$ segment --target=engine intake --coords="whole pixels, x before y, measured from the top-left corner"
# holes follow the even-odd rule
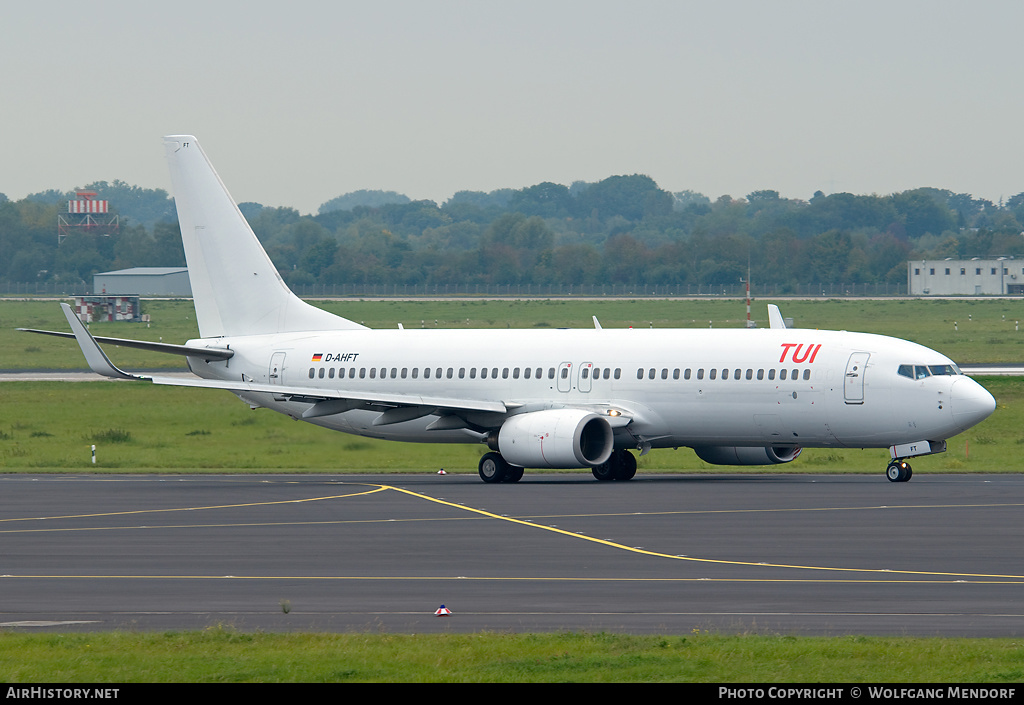
[[[577,468],[598,466],[607,461],[613,451],[613,431],[605,418],[595,413],[577,409],[554,409],[527,413],[514,416],[505,421],[498,434],[497,445],[502,457],[509,463],[516,466],[540,468]]]
[[[800,446],[791,445],[785,446],[750,447],[704,446],[697,446],[693,448],[699,458],[710,464],[723,465],[763,465],[787,463],[792,461],[798,457],[802,450]]]

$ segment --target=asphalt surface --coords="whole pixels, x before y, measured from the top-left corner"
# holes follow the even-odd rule
[[[0,627],[29,630],[192,629],[223,623],[243,630],[435,632],[576,630],[684,634],[696,629],[746,633],[1019,636],[1024,633],[1024,475],[961,476],[917,474],[910,483],[888,483],[880,470],[876,476],[749,475],[639,476],[632,482],[598,483],[585,474],[530,474],[516,485],[486,485],[472,475],[296,476],[0,476]],[[443,603],[453,614],[444,618],[433,614]]]

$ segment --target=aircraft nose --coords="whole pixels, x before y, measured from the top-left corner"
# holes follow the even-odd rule
[[[962,378],[955,381],[951,389],[951,410],[954,421],[961,429],[965,430],[979,423],[994,412],[996,405],[994,397],[983,387],[972,379]]]

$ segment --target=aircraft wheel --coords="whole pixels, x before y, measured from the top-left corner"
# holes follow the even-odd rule
[[[525,468],[521,467],[508,465],[508,469],[505,477],[503,481],[509,483],[515,483],[522,479],[524,474]]]
[[[631,480],[635,476],[637,469],[637,461],[635,456],[631,452],[624,450],[614,452],[613,457],[616,462],[617,467],[614,480],[625,481]]]
[[[487,483],[495,483],[502,482],[508,474],[510,466],[498,453],[492,452],[488,452],[482,456],[479,465],[479,474],[482,480]]]
[[[615,458],[614,453],[604,464],[592,467],[592,473],[595,478],[600,481],[609,481],[615,479],[616,474],[614,462]]]
[[[894,461],[887,466],[886,475],[888,480],[892,482],[905,482],[909,480],[912,475],[912,470],[909,464],[904,461]]]

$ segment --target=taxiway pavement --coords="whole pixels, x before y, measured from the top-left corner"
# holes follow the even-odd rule
[[[527,474],[518,485],[485,485],[475,475],[189,476],[6,475],[0,479],[0,627],[36,630],[187,629],[225,623],[241,629],[410,632],[502,630],[519,631],[578,630],[678,634],[701,630],[766,633],[1021,636],[1024,632],[1024,475],[932,475],[920,470],[909,483],[890,483],[878,475],[640,475],[632,482],[597,483],[587,474]],[[443,603],[452,616],[433,616]]]

